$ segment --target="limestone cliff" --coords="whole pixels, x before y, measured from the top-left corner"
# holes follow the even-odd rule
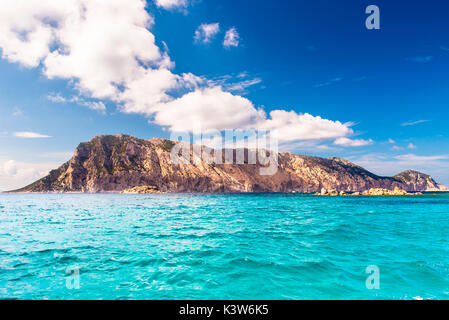
[[[161,192],[289,192],[308,193],[317,192],[324,189],[348,192],[362,191],[372,188],[394,189],[396,187],[409,191],[441,191],[446,190],[427,175],[409,171],[402,173],[395,177],[380,177],[346,160],[338,158],[322,158],[284,153],[280,153],[278,159],[278,170],[274,175],[264,176],[259,174],[260,164],[208,164],[202,161],[192,164],[171,164],[170,151],[175,142],[169,140],[156,138],[149,140],[143,140],[127,135],[104,135],[93,138],[90,142],[80,144],[76,149],[73,157],[59,168],[50,172],[49,175],[16,192],[118,192],[131,188],[143,186],[154,186]],[[245,157],[247,163],[249,150],[246,150]]]

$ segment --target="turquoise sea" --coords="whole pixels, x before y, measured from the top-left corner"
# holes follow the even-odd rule
[[[5,299],[449,299],[449,194],[402,197],[322,197],[294,194],[244,194],[210,195],[178,194],[158,195],[4,194],[0,196],[0,298]],[[367,289],[367,266],[377,266],[379,289]]]

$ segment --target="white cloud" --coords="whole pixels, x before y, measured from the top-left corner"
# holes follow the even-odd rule
[[[209,24],[201,24],[197,29],[195,32],[194,38],[195,42],[200,43],[209,43],[216,35],[220,30],[219,25],[219,23],[213,23]]]
[[[388,143],[393,144],[395,144],[395,141],[394,140],[390,138],[389,140],[388,138]]]
[[[221,130],[233,128],[244,128],[249,126],[258,120],[264,118],[264,112],[260,110],[256,110],[251,101],[243,97],[235,95],[224,91],[219,87],[199,89],[167,103],[161,105],[158,109],[155,118],[155,123],[164,126],[169,126],[172,131],[191,131],[193,124],[199,126],[204,130]]]
[[[0,12],[0,46],[2,50],[3,57],[12,62],[19,62],[26,67],[34,67],[38,66],[42,59],[48,55],[49,51],[49,45],[55,40],[54,28],[49,24],[58,22],[73,9],[74,1],[65,1],[62,4],[58,2],[50,0],[35,1],[19,0],[3,0]]]
[[[280,141],[292,141],[316,139],[335,139],[353,134],[350,124],[325,119],[307,114],[299,114],[293,111],[275,110],[270,112],[269,117],[246,98],[226,91],[244,91],[247,87],[259,83],[259,79],[245,80],[228,87],[216,85],[204,78],[189,73],[178,75],[171,71],[174,65],[169,56],[165,45],[162,51],[156,44],[154,35],[150,30],[154,23],[153,18],[145,9],[146,0],[64,0],[58,1],[4,0],[0,14],[0,45],[4,58],[28,67],[36,67],[40,65],[45,76],[69,80],[79,90],[79,97],[69,99],[59,95],[48,96],[54,102],[75,102],[83,106],[102,112],[106,109],[103,101],[113,101],[122,112],[142,114],[153,119],[154,123],[176,130],[192,131],[194,123],[200,123],[206,129],[219,129],[252,128],[266,130],[278,130]],[[220,30],[218,23],[202,24],[195,33],[195,39],[200,42],[209,42]],[[25,138],[44,138],[50,136],[29,132],[17,132],[15,136]],[[336,77],[331,83],[342,80]],[[167,0],[164,5],[170,6]]]
[[[167,126],[173,131],[192,131],[194,123],[200,129],[206,131],[230,129],[234,128],[264,130],[276,130],[278,140],[282,143],[301,140],[326,139],[337,138],[354,133],[349,127],[351,123],[343,124],[338,121],[333,121],[313,116],[309,114],[298,114],[294,111],[276,110],[271,111],[268,118],[263,110],[257,109],[248,99],[223,91],[221,87],[199,89],[174,100],[160,105],[157,109],[154,123],[163,126]]]
[[[346,137],[342,137],[335,140],[334,143],[336,145],[348,147],[356,147],[365,146],[373,144],[373,140],[371,139],[368,140],[358,139],[353,140]]]
[[[223,46],[227,48],[234,47],[238,47],[239,43],[240,37],[235,27],[233,27],[226,32],[223,44]]]
[[[15,132],[13,135],[18,138],[36,139],[37,138],[51,138],[51,136],[41,134],[33,132]]]
[[[125,85],[125,92],[127,83],[140,80],[148,74],[170,64],[166,57],[155,43],[154,35],[147,30],[153,23],[153,19],[145,10],[145,1],[140,0],[122,1],[124,0],[98,1],[78,0],[77,3],[82,7],[76,7],[55,31],[61,44],[59,48],[51,52],[44,60],[45,74],[50,78],[78,79],[76,85],[80,91],[98,99],[109,98],[117,101],[122,91],[120,87]]]
[[[270,118],[262,121],[255,125],[256,129],[270,130],[277,130],[278,137],[279,141],[284,142],[303,140],[326,139],[332,139],[352,134],[354,132],[350,127],[350,123],[344,124],[338,121],[333,121],[322,118],[318,116],[313,116],[307,113],[303,114],[297,114],[295,111],[275,110],[270,112]]]
[[[155,2],[156,6],[161,7],[167,10],[169,10],[177,8],[183,8],[187,7],[188,3],[188,1],[186,0],[155,0]]]
[[[409,149],[417,149],[417,148],[413,143],[409,143],[407,147]]]

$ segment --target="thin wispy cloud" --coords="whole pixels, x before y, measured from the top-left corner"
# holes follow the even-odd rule
[[[343,137],[335,140],[334,143],[335,145],[347,147],[358,147],[367,146],[372,144],[375,142],[371,139],[367,140],[359,139],[351,139],[344,137]]]
[[[421,63],[427,63],[433,60],[434,57],[432,56],[417,56],[419,57],[414,57],[406,59],[412,62]]]
[[[343,80],[343,78],[337,77],[339,78],[335,78],[329,81],[323,83],[317,84],[314,86],[316,88],[328,86],[339,82]]]
[[[18,138],[30,139],[47,138],[51,138],[51,136],[46,135],[38,133],[32,132],[14,132],[14,134],[13,135]]]
[[[413,126],[424,123],[430,122],[432,120],[419,120],[415,121],[407,122],[401,124],[401,126]]]
[[[12,114],[12,116],[17,117],[19,117],[23,115],[23,111],[21,109],[17,108],[15,108]]]
[[[441,46],[440,48],[441,50],[449,52],[449,47]]]
[[[246,92],[246,89],[250,87],[261,83],[262,81],[262,79],[258,78],[253,78],[255,79],[251,79],[238,82],[234,83],[229,84],[231,85],[226,86],[226,89],[232,92]]]
[[[63,96],[59,93],[55,94],[51,94],[47,95],[47,99],[52,102],[57,103],[74,103],[78,105],[86,107],[92,110],[97,111],[103,114],[105,114],[106,110],[106,107],[104,103],[100,101],[88,101],[84,99],[77,96],[72,96],[71,98],[67,98]]]
[[[262,83],[262,79],[258,77],[252,77],[246,72],[242,72],[236,75],[235,74],[223,76],[210,80],[208,82],[210,86],[220,86],[224,89],[231,92],[240,94],[244,94],[249,93],[247,89],[258,84]]]

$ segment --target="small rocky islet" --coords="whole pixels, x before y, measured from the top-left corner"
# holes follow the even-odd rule
[[[381,188],[371,188],[362,192],[357,192],[347,193],[342,191],[338,192],[337,190],[327,190],[323,188],[320,193],[315,193],[315,195],[322,196],[404,196],[419,195],[423,195],[423,192],[418,192],[410,193],[402,189],[396,187],[392,190]]]
[[[121,191],[120,194],[158,194],[163,193],[155,186],[142,186],[138,187],[135,187],[127,189]]]

